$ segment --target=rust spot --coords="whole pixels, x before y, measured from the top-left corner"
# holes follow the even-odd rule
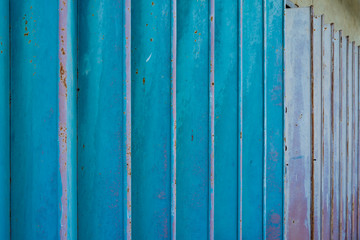
[[[143,85],[145,85],[145,76],[143,79]]]
[[[138,74],[138,69],[136,69],[136,74]]]
[[[146,28],[148,25],[149,24],[146,24]]]
[[[61,48],[61,51],[63,55],[65,55],[65,51],[64,48]]]
[[[28,36],[29,35],[28,31],[27,33],[24,33],[24,36]]]
[[[152,4],[153,7],[155,5],[153,1]]]
[[[211,21],[213,21],[213,16],[211,16]]]
[[[212,82],[211,85],[214,86],[214,82]]]
[[[66,77],[66,73],[64,67],[63,68],[63,63],[60,63],[60,79],[66,89],[67,89]]]
[[[150,41],[152,42],[153,40],[151,37]]]

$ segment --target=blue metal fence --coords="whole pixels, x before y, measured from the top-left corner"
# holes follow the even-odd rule
[[[284,2],[280,0],[158,0],[150,1],[110,0],[78,1],[13,0],[1,2],[0,53],[0,235],[1,239],[32,239],[283,239],[283,70]]]

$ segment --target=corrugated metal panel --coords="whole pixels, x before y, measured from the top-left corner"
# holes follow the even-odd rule
[[[350,42],[348,37],[342,36],[342,32],[334,31],[334,24],[323,24],[323,17],[313,16],[312,8],[286,9],[285,40],[285,151],[285,207],[285,227],[285,238],[292,239],[301,236],[305,239],[358,239],[359,172],[358,168],[359,154],[359,49],[354,42]]]
[[[1,176],[0,181],[0,239],[10,239],[243,239],[283,239],[283,74],[284,0],[224,1],[217,0],[203,1],[168,0],[150,1],[117,0],[73,1],[17,0],[0,3],[3,20],[0,25],[1,54],[0,131]],[[9,92],[11,92],[11,109],[9,109]]]
[[[304,239],[310,239],[311,235],[311,221],[310,217],[311,207],[311,121],[311,50],[311,16],[312,12],[310,8],[303,8],[301,9],[290,9],[286,10],[285,32],[285,92],[285,124],[284,128],[285,138],[285,182],[284,193],[285,197],[284,204],[284,239],[296,239],[299,235]]]

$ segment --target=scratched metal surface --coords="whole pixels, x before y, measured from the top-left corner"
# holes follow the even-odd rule
[[[287,9],[285,19],[285,94],[284,98],[285,110],[285,120],[284,131],[286,142],[284,159],[285,163],[284,214],[284,237],[287,239],[296,239],[299,235],[304,239],[310,239],[311,235],[311,221],[310,217],[311,199],[311,96],[311,30],[311,8],[302,8],[300,9]]]
[[[284,0],[204,1],[171,0],[145,1],[118,0],[74,1],[19,0],[0,3],[2,20],[0,26],[0,156],[0,239],[10,239],[19,239],[283,239],[283,108],[283,70]],[[9,213],[11,195],[11,219]]]

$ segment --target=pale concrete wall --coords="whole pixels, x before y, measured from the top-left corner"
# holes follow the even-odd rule
[[[314,5],[314,14],[319,15],[324,14],[325,19],[325,23],[335,23],[335,30],[343,30],[343,34],[350,36],[351,40],[356,41],[356,45],[360,45],[360,0],[293,0],[292,2],[300,6],[300,7]]]

